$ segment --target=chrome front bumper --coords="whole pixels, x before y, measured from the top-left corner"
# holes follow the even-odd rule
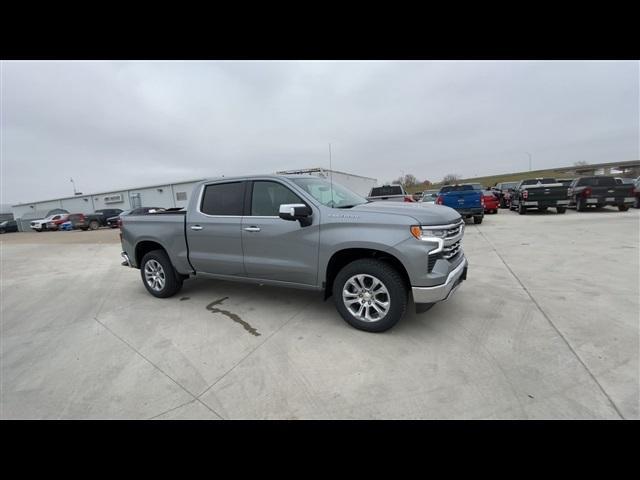
[[[412,292],[415,304],[440,302],[448,299],[457,289],[466,278],[468,263],[466,256],[461,263],[454,270],[450,272],[446,280],[443,284],[431,287],[412,287]]]

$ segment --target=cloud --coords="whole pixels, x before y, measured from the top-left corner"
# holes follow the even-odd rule
[[[332,143],[334,168],[387,181],[409,171],[421,179],[437,180],[449,172],[462,175],[491,174],[528,168],[528,152],[532,152],[534,168],[554,167],[582,160],[592,163],[639,158],[639,62],[588,61],[481,61],[427,61],[183,62],[5,62],[1,64],[2,203],[14,203],[68,195],[73,192],[68,179],[72,176],[82,192],[103,191],[113,188],[210,176],[254,173],[315,166],[328,166],[328,142]]]

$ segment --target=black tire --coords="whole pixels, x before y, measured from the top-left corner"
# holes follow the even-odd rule
[[[578,198],[576,201],[576,210],[580,212],[584,212],[586,209],[586,203],[584,199],[582,198]]]
[[[366,258],[355,260],[343,267],[334,279],[332,291],[336,308],[346,322],[357,329],[369,332],[382,332],[391,328],[404,316],[408,301],[408,288],[399,272],[392,265],[377,259]],[[372,276],[379,280],[388,291],[389,309],[381,319],[373,321],[359,320],[347,307],[343,299],[343,290],[349,289],[348,282],[353,276],[362,274]],[[367,309],[367,313],[371,307],[364,307]]]
[[[629,208],[629,206],[625,205],[619,205],[618,208],[619,211],[627,211]]]
[[[89,229],[92,230],[96,230],[98,229],[100,225],[98,221],[96,220],[91,220],[89,224]]]
[[[164,250],[155,250],[145,254],[141,262],[140,267],[142,282],[149,293],[154,296],[160,298],[165,298],[173,296],[182,289],[183,279],[175,270],[168,256]],[[161,271],[164,281],[162,288],[155,288],[149,284],[145,273],[147,264],[151,261],[153,261],[161,266]]]
[[[564,214],[566,211],[566,207],[556,207],[556,210],[558,214]]]
[[[640,196],[637,196],[635,199],[634,204],[634,208],[639,209],[640,209]]]
[[[548,209],[548,207],[540,207],[538,208],[539,212],[546,212]]]
[[[481,224],[483,220],[483,216],[475,216],[473,217],[474,221],[474,224]]]
[[[521,202],[518,206],[518,213],[521,215],[523,215],[527,213],[527,209],[525,207]]]

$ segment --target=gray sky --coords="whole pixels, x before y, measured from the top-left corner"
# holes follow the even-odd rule
[[[1,203],[16,203],[73,195],[70,176],[84,193],[204,177],[271,172],[282,169],[328,166],[328,142],[332,144],[334,169],[389,181],[404,172],[434,181],[451,172],[467,177],[528,169],[528,152],[533,154],[533,169],[569,165],[580,160],[595,163],[639,158],[639,63],[607,61],[446,61],[168,62],[3,62],[1,66]]]

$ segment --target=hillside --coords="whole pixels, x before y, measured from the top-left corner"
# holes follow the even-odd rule
[[[490,187],[500,182],[511,182],[518,181],[529,178],[543,177],[566,178],[572,178],[573,175],[566,173],[566,167],[563,169],[556,169],[536,170],[521,172],[510,173],[488,176],[466,178],[459,180],[459,183],[480,183],[486,187]],[[406,189],[411,193],[423,190],[421,186]],[[435,189],[440,187],[442,183],[434,183],[429,189]]]

